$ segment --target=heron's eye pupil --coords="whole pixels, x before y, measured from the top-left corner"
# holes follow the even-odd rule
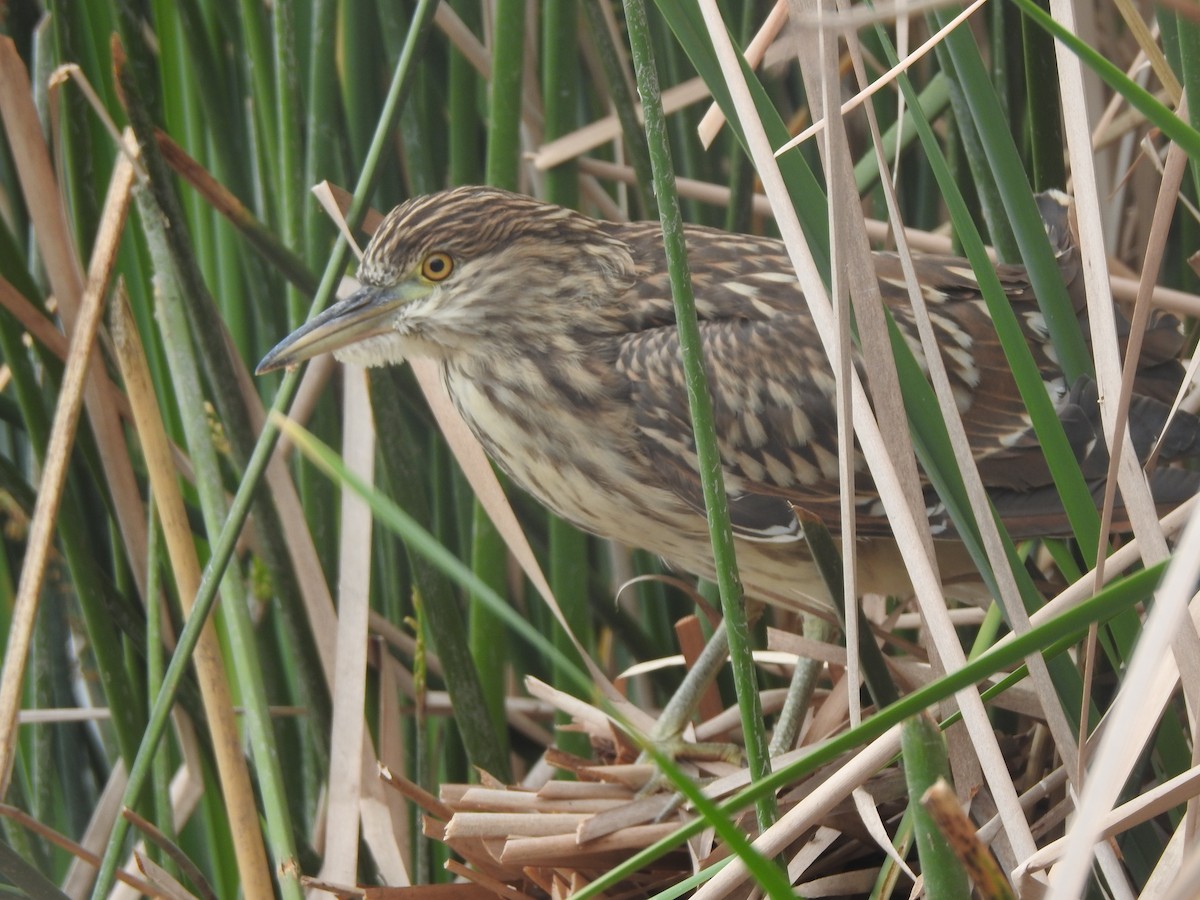
[[[453,268],[453,260],[447,253],[436,252],[428,255],[424,260],[422,266],[422,273],[425,278],[431,281],[441,281],[450,275]]]

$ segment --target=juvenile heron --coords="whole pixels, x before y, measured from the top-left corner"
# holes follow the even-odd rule
[[[341,360],[375,366],[420,356],[436,359],[451,399],[492,458],[519,485],[564,518],[588,531],[651,551],[683,569],[711,577],[712,564],[667,270],[658,223],[607,223],[530,198],[490,188],[464,187],[410,200],[390,211],[371,241],[357,274],[362,287],[287,337],[259,365],[260,374],[330,351]],[[750,595],[777,603],[828,606],[828,594],[806,549],[791,504],[819,517],[836,533],[840,513],[834,378],[782,242],[689,225],[685,232],[742,579]],[[914,261],[981,476],[1014,537],[1064,533],[1066,523],[1047,468],[970,267],[960,259],[924,256]],[[998,272],[1086,475],[1102,477],[1105,460],[1093,385],[1065,384],[1023,267],[1000,266]],[[856,456],[857,575],[860,591],[903,595],[911,587],[862,457]],[[1181,339],[1173,319],[1163,318],[1147,334],[1139,391],[1178,383]],[[916,328],[897,258],[880,252],[873,257],[886,304],[923,364]],[[1077,261],[1062,196],[1041,200],[1047,228],[1068,282],[1076,275]],[[980,579],[960,543],[937,541],[940,570],[948,592],[970,593]],[[1166,423],[1166,405],[1151,396],[1137,397],[1129,424],[1138,453],[1145,453]],[[1177,503],[1196,488],[1191,474],[1166,469],[1154,477],[1156,500]],[[1171,430],[1164,457],[1195,454],[1200,433],[1195,419],[1183,416]],[[953,527],[928,485],[924,485],[934,537],[953,538]]]

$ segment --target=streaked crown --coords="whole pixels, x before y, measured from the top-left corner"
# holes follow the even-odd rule
[[[532,261],[558,257],[597,263],[611,276],[623,274],[633,265],[626,244],[605,231],[600,224],[576,212],[495,188],[468,186],[415,198],[395,207],[384,219],[368,247],[357,274],[361,282],[370,285],[388,285],[416,267],[431,253],[446,253],[457,265],[484,259],[511,249],[527,254]]]

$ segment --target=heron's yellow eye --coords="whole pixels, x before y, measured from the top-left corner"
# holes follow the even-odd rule
[[[443,252],[434,252],[426,256],[421,267],[421,275],[430,281],[439,282],[448,277],[453,270],[454,262],[450,255]]]

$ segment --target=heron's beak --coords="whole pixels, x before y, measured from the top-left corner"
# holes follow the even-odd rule
[[[429,294],[429,286],[413,280],[386,287],[366,286],[328,308],[284,339],[263,358],[256,369],[258,375],[278,369],[292,366],[323,353],[332,352],[367,338],[392,331],[394,315],[399,308]]]

